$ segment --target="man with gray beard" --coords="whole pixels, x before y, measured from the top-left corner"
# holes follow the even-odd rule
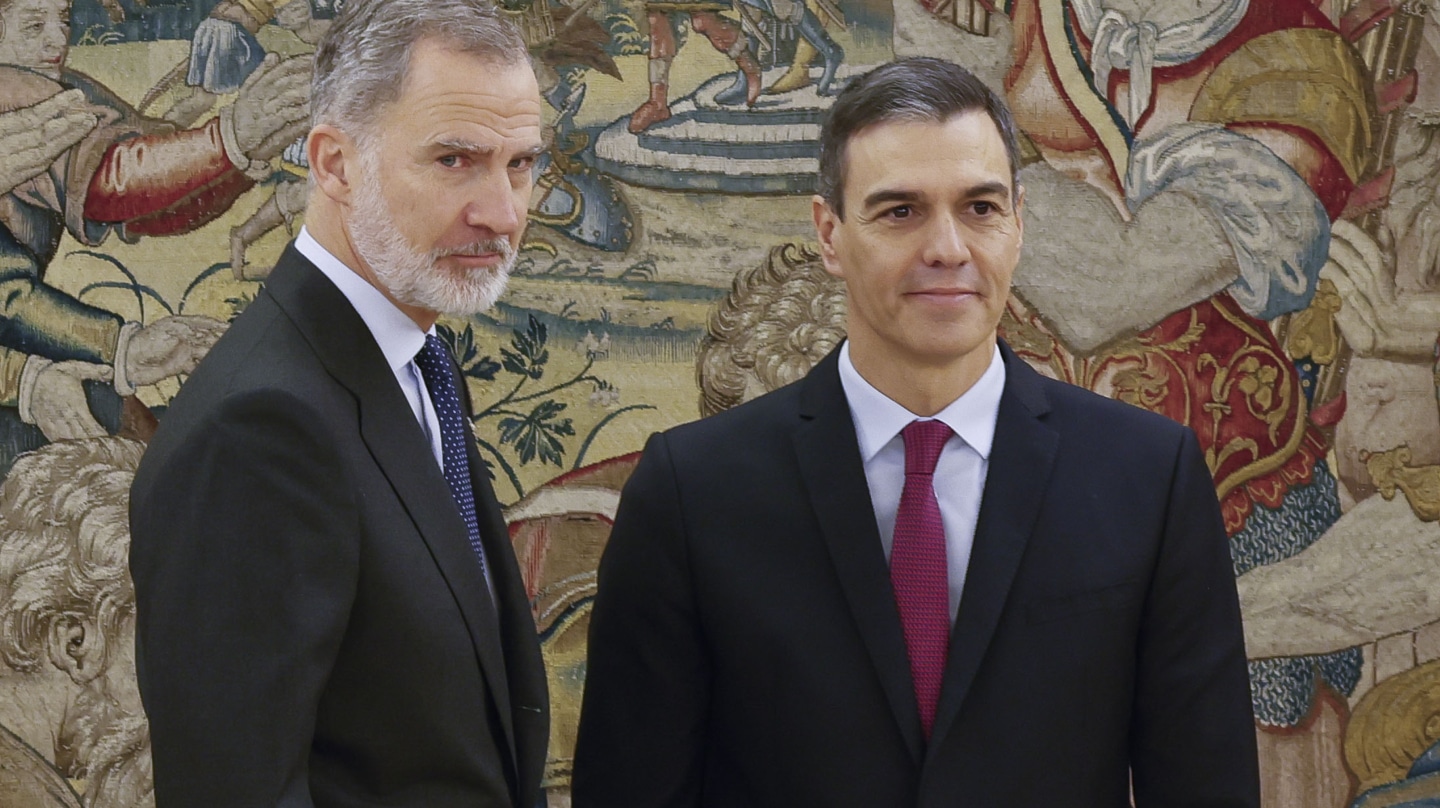
[[[449,350],[434,332],[439,314],[469,315],[489,307],[502,292],[523,232],[535,158],[542,151],[541,102],[522,38],[485,0],[362,0],[348,2],[317,50],[307,154],[311,181],[306,226],[278,262],[266,286],[205,359],[173,402],[136,475],[131,510],[140,692],[150,719],[157,806],[535,806],[549,729],[545,678],[527,599],[501,514],[469,430],[467,391]]]

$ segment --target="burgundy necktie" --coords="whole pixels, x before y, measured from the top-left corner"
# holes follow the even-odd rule
[[[916,420],[902,430],[905,447],[905,480],[896,518],[890,561],[891,578],[902,625],[920,717],[926,740],[931,736],[947,656],[950,630],[947,561],[944,528],[933,485],[934,469],[945,443],[953,433],[945,423],[935,420]]]

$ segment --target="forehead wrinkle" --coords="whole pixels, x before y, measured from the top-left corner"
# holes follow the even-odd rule
[[[402,134],[425,150],[448,149],[488,159],[497,154],[534,149],[545,140],[541,100],[533,88],[533,76],[526,81],[507,72],[497,78],[493,86],[485,81],[458,80],[453,73],[435,68],[434,61],[418,53],[412,56],[412,69],[393,108],[387,111],[389,128],[396,134]]]
[[[487,153],[497,148],[494,144],[481,144],[479,140],[511,141],[516,140],[542,140],[543,128],[539,114],[506,115],[477,110],[469,105],[455,105],[450,109],[431,107],[420,113],[424,121],[422,127],[430,132],[429,141],[455,147],[468,152]],[[453,110],[456,114],[449,114]]]
[[[454,115],[468,117],[473,116],[502,121],[517,120],[517,126],[532,123],[537,126],[541,118],[541,105],[538,98],[533,98],[494,94],[476,90],[442,90],[423,94],[415,102],[432,115]]]
[[[963,173],[969,175],[967,184],[962,188],[955,188],[949,184],[951,167],[943,160],[906,173],[914,176],[896,177],[893,170],[886,168],[887,177],[881,177],[877,182],[894,183],[868,192],[860,200],[862,208],[889,202],[916,202],[939,197],[952,197],[958,200],[967,201],[991,195],[1012,199],[1014,191],[1007,177],[1000,176],[978,164],[983,161],[966,159]],[[868,155],[867,159],[882,165],[888,165],[898,150],[885,149]]]

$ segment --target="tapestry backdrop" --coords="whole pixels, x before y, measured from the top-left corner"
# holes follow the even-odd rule
[[[539,172],[527,239],[507,294],[489,314],[441,323],[471,386],[474,429],[507,515],[543,641],[555,714],[546,784],[551,805],[565,805],[597,565],[622,486],[648,433],[721,410],[800,377],[844,337],[846,302],[814,253],[810,207],[819,125],[834,93],[854,74],[899,55],[937,55],[964,63],[1008,95],[1023,131],[1026,250],[1002,331],[1016,351],[1043,372],[1180,420],[1199,433],[1223,506],[1242,600],[1267,807],[1440,805],[1440,421],[1436,340],[1440,329],[1440,12],[1427,0],[523,0],[504,0],[531,43],[555,136]],[[304,63],[341,0],[0,0],[0,592],[0,805],[114,808],[151,804],[148,734],[134,684],[133,595],[127,572],[127,486],[158,418],[225,323],[246,307],[305,214]]]

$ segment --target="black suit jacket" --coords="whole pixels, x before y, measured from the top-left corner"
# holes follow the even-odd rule
[[[1132,779],[1137,806],[1259,806],[1258,774],[1243,640],[1227,542],[1210,477],[1193,433],[1163,418],[1039,376],[1003,348],[1007,375],[967,579],[955,626],[932,740],[923,739],[897,610],[835,354],[800,382],[720,415],[654,436],[624,492],[600,571],[573,781],[576,808],[645,808],[667,806],[1090,808],[1128,805]]]
[[[150,721],[158,808],[293,806],[535,806],[549,725],[546,684],[530,610],[501,513],[471,440],[470,460],[481,531],[494,584],[493,599],[439,466],[383,355],[357,313],[335,286],[291,246],[264,288],[204,360],[172,403],[137,472],[131,501],[131,565],[137,597],[137,663],[141,693]]]

